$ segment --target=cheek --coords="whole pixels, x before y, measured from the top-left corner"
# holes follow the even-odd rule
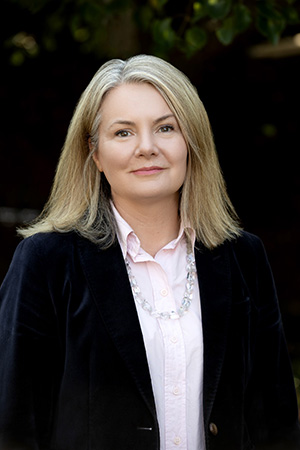
[[[185,180],[187,171],[188,163],[188,154],[186,146],[185,148],[181,153],[180,157],[178,161],[178,165],[180,173],[182,184]]]
[[[182,170],[186,171],[187,167],[188,159],[188,152],[185,143],[179,148],[178,155],[178,164],[180,165]]]
[[[97,152],[97,155],[95,163],[100,171],[105,173],[105,176],[107,171],[109,171],[109,168],[113,166],[113,161],[111,156],[111,152],[107,149],[106,148],[99,145],[99,148]]]
[[[109,182],[112,183],[118,179],[126,169],[128,165],[126,159],[122,153],[118,152],[114,152],[112,148],[109,148],[106,152],[106,149],[101,152],[99,156],[99,165],[106,177]]]

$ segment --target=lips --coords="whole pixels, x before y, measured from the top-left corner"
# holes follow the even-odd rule
[[[164,170],[164,168],[157,166],[153,166],[149,167],[144,167],[134,170],[133,173],[139,175],[150,175],[158,173]]]

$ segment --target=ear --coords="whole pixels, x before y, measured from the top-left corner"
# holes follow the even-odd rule
[[[88,142],[89,148],[92,154],[93,161],[94,161],[97,167],[100,172],[104,172],[103,171],[99,158],[98,150],[94,148],[93,144],[92,143],[90,138],[89,137]]]

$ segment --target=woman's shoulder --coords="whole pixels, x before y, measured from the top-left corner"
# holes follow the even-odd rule
[[[259,236],[256,235],[244,230],[242,230],[239,236],[235,239],[231,241],[233,246],[238,248],[242,248],[251,250],[256,250],[260,249],[264,246],[263,245],[262,241]]]
[[[15,252],[15,257],[31,259],[43,257],[44,260],[51,259],[56,259],[63,255],[70,254],[71,249],[74,247],[74,243],[76,239],[76,232],[70,232],[63,233],[59,232],[46,232],[44,233],[37,233],[22,240],[18,245]]]
[[[243,230],[240,235],[234,240],[230,241],[230,246],[234,254],[239,261],[243,261],[244,259],[246,265],[259,264],[263,262],[267,262],[268,260],[264,245],[260,237],[256,235],[249,232]]]
[[[66,232],[58,232],[55,231],[51,232],[39,232],[25,238],[21,241],[19,245],[27,247],[46,248],[58,247],[68,245],[74,240],[76,233],[72,231]]]
[[[17,276],[19,280],[36,280],[40,277],[42,279],[47,278],[56,277],[58,273],[66,273],[73,265],[74,260],[76,260],[76,232],[70,232],[62,233],[58,232],[50,232],[46,233],[37,233],[22,240],[18,245],[15,251],[6,276],[3,282],[9,282]]]

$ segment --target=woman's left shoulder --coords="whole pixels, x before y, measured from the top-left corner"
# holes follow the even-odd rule
[[[229,248],[231,248],[234,253],[239,257],[243,257],[253,259],[262,259],[260,258],[266,259],[266,254],[263,242],[258,236],[249,232],[242,230],[240,234],[237,238],[228,241]]]
[[[248,248],[249,250],[253,249],[254,250],[260,249],[264,246],[260,237],[244,230],[242,230],[239,236],[235,238],[230,241],[230,244],[234,247]]]

